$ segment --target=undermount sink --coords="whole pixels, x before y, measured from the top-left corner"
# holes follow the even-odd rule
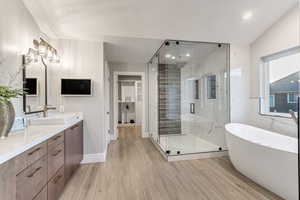
[[[47,117],[43,118],[38,118],[30,119],[29,121],[30,125],[63,125],[67,124],[72,123],[77,120],[80,119],[80,115],[76,113],[71,113],[73,114],[61,114],[51,115]]]

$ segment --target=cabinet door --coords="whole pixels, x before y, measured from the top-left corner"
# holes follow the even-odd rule
[[[80,122],[79,137],[80,144],[79,145],[80,149],[79,147],[79,163],[80,161],[80,164],[83,159],[84,147],[84,143],[83,128],[83,122]]]
[[[70,178],[72,174],[72,166],[73,160],[72,162],[73,156],[73,145],[72,136],[72,132],[71,128],[70,128],[65,131],[65,179],[67,182]]]
[[[48,200],[47,197],[47,186],[45,187],[44,188],[33,200]]]
[[[83,158],[83,126],[82,122],[78,124],[78,126],[74,131],[74,143],[77,144],[73,147],[75,148],[74,151],[75,152],[74,159],[74,163],[76,170],[79,167],[81,162]]]
[[[11,200],[16,200],[16,183],[15,168],[15,164],[14,159],[0,165],[0,199]]]
[[[70,128],[65,131],[65,180],[68,181],[77,168],[78,168],[83,157],[83,129],[82,122],[79,123]]]

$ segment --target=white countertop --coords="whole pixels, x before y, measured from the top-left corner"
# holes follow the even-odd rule
[[[11,159],[19,155],[33,147],[41,143],[58,134],[68,128],[83,120],[83,119],[82,115],[79,115],[76,119],[71,122],[67,124],[61,125],[39,125],[29,126],[26,130],[17,132],[10,135],[6,138],[4,139],[0,139],[0,164],[2,164]]]

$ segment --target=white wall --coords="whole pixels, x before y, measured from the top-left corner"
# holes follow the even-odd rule
[[[296,136],[297,132],[297,127],[295,123],[290,119],[275,118],[267,117],[263,117],[258,115],[259,105],[259,76],[260,58],[299,45],[299,38],[300,34],[299,29],[299,9],[300,8],[296,7],[291,10],[285,15],[275,24],[267,30],[264,34],[251,44],[251,69],[249,74],[251,82],[251,91],[250,96],[251,100],[250,109],[250,119],[249,123],[253,124],[257,126],[284,134],[292,136]]]
[[[104,131],[104,83],[103,85],[104,75],[103,48],[103,42],[93,42],[73,40],[58,40],[58,49],[60,50],[61,60],[61,64],[51,67],[49,74],[50,92],[49,99],[49,103],[58,107],[63,104],[66,112],[83,112],[84,116],[84,154],[91,155],[98,155],[106,151],[106,141]],[[91,78],[93,82],[93,95],[90,97],[60,97],[60,78],[75,78]]]
[[[231,122],[236,123],[247,123],[249,120],[249,114],[250,110],[249,105],[250,101],[249,97],[250,89],[249,75],[250,65],[250,46],[244,45],[237,45],[233,44],[230,48],[230,92]]]
[[[135,84],[136,93],[135,91],[136,97],[136,111],[135,109],[136,117],[136,124],[137,124],[141,125],[142,123],[143,105],[143,101],[144,101],[143,97],[144,98],[142,93],[143,91],[142,92],[143,85],[142,81],[136,81]]]
[[[40,30],[38,26],[35,22],[33,18],[25,7],[21,0],[12,0],[6,1],[2,0],[0,8],[0,85],[8,85],[10,80],[9,75],[15,75],[21,69],[22,59],[22,54],[26,53],[29,47],[33,46],[32,42],[34,38],[38,38],[41,34]],[[13,100],[17,116],[23,115],[22,100],[21,98]],[[16,78],[18,80],[10,85],[14,87],[22,88],[22,73],[19,73]]]

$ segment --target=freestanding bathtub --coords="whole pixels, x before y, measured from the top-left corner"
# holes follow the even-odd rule
[[[298,172],[297,168],[298,164],[297,162],[298,158],[297,139],[251,126],[231,123],[226,125],[226,131],[227,129],[226,137],[230,159],[236,169],[249,178],[278,195],[287,200],[298,200]]]

